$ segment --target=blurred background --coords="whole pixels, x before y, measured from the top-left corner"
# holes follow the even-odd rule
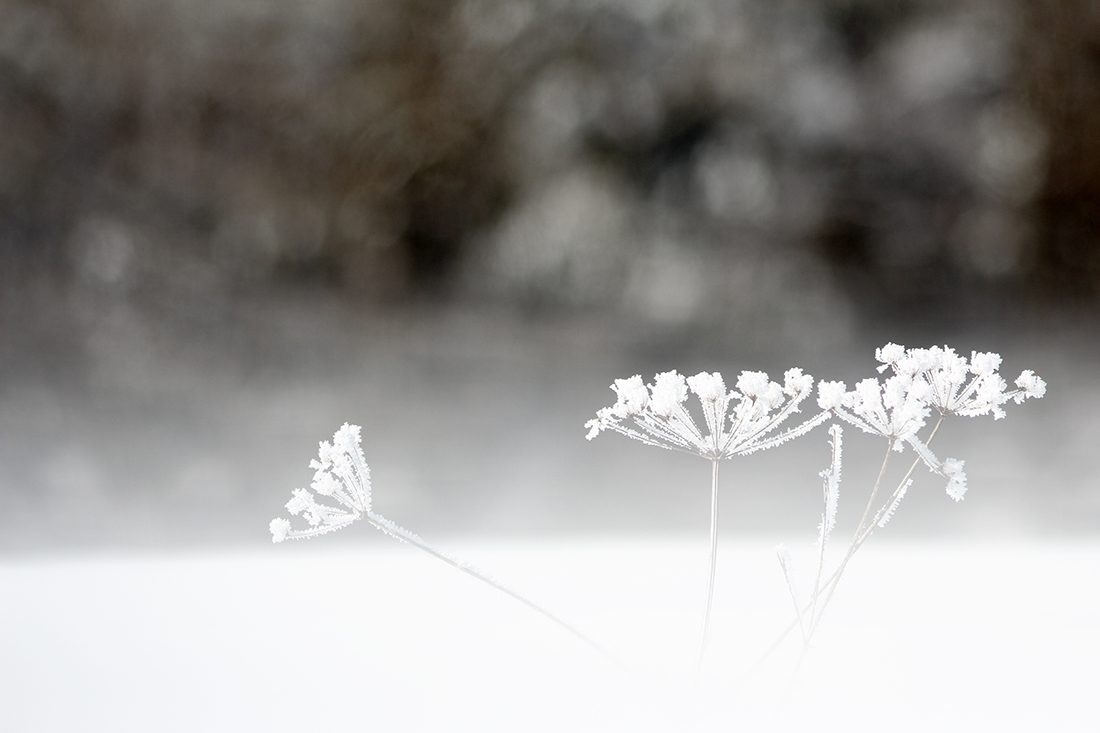
[[[1007,422],[957,420],[936,451],[966,459],[972,493],[958,506],[925,474],[890,528],[901,534],[1093,535],[1100,526],[1098,315],[1100,279],[1100,6],[1076,0],[0,0],[0,552],[264,542],[292,487],[308,484],[315,447],[345,421],[361,424],[379,512],[428,536],[706,530],[708,465],[608,435],[586,444],[582,424],[613,399],[612,379],[670,369],[781,372],[791,366],[850,383],[874,374],[873,348],[888,341],[1002,352],[1006,378],[1032,367],[1051,385],[1046,399],[1011,410]],[[722,525],[741,532],[802,532],[812,541],[828,448],[824,431],[790,448],[726,464]],[[852,512],[882,447],[852,434],[846,455]]]

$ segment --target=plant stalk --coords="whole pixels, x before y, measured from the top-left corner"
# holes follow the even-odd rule
[[[708,583],[696,670],[696,683],[699,679],[703,658],[709,634],[710,620],[713,598],[716,572],[718,526],[718,511],[719,485],[718,480],[719,458],[712,458],[712,478],[710,532],[710,553]]]
[[[872,533],[882,513],[890,502],[885,505],[868,525],[867,518],[882,479],[890,453],[889,448],[885,459],[863,517],[854,539],[840,565],[829,576],[820,587],[816,582],[813,595],[806,609],[811,619],[811,637],[845,569],[848,561],[862,546]],[[797,617],[786,628],[740,680],[735,687],[739,687],[769,658],[792,631],[800,626],[802,619]],[[891,497],[891,502],[908,480],[920,461],[918,457],[912,463]],[[930,445],[944,420],[942,413],[924,444]],[[822,593],[827,594],[818,608],[818,602]],[[803,655],[808,640],[804,634]]]
[[[541,606],[474,567],[435,548],[413,533],[374,512],[367,512],[364,516],[370,524],[383,532],[397,539],[408,543],[437,559],[464,573],[481,581],[529,608],[571,634],[624,671],[629,672],[622,662],[586,635]]]

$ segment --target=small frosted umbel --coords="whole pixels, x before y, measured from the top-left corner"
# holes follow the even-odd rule
[[[720,373],[703,372],[687,378],[674,371],[657,374],[652,385],[645,385],[640,375],[616,380],[612,386],[618,398],[612,406],[599,410],[596,417],[586,423],[587,439],[592,440],[602,431],[610,430],[650,445],[692,453],[708,459],[724,459],[773,447],[805,433],[828,418],[826,412],[784,432],[775,432],[812,392],[813,378],[796,367],[785,372],[783,385],[771,381],[765,372],[742,372],[734,390],[728,390]],[[703,419],[702,429],[688,407],[689,390],[698,400]]]
[[[967,489],[963,461],[950,458],[940,461],[918,435],[933,412],[939,413],[939,421],[950,415],[973,417],[990,414],[999,420],[1006,416],[1002,406],[1011,401],[1019,404],[1029,398],[1041,398],[1046,392],[1046,383],[1030,370],[1024,370],[1016,380],[1016,389],[1011,389],[997,371],[1001,362],[1000,354],[973,352],[969,361],[950,348],[908,349],[897,344],[890,343],[876,351],[879,373],[891,369],[894,374],[881,383],[875,378],[863,379],[849,392],[843,382],[821,382],[818,387],[818,405],[838,418],[870,434],[886,438],[892,450],[900,452],[909,444],[930,470],[948,479],[947,494],[957,501],[962,499]],[[939,426],[938,422],[930,435],[934,435]]]
[[[310,487],[314,493],[301,488],[293,490],[292,497],[286,506],[291,515],[304,517],[309,525],[307,529],[295,529],[287,518],[277,518],[268,523],[273,542],[312,537],[342,528],[361,518],[385,534],[409,544],[460,571],[477,579],[521,603],[561,627],[615,663],[622,665],[597,643],[568,623],[522,594],[469,563],[431,545],[414,533],[384,517],[372,509],[370,471],[361,448],[361,426],[346,423],[334,433],[332,442],[323,441],[319,444],[318,457],[310,462],[309,467],[315,471]],[[318,500],[318,496],[335,501],[339,506]]]
[[[338,529],[358,519],[371,511],[371,494],[370,471],[361,449],[360,426],[345,423],[336,432],[331,443],[323,441],[319,444],[318,458],[311,461],[309,467],[316,470],[310,487],[317,496],[335,500],[339,507],[320,501],[310,491],[300,488],[294,490],[286,508],[292,516],[302,515],[307,521],[310,528],[295,530],[286,518],[273,519],[269,525],[273,542],[311,537]]]

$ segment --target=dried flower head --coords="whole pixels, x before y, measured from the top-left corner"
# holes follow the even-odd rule
[[[319,445],[318,458],[311,461],[309,465],[315,472],[311,487],[317,495],[334,499],[343,509],[318,502],[312,492],[301,488],[295,489],[286,507],[291,515],[304,517],[309,525],[308,529],[294,530],[289,520],[282,518],[273,519],[269,525],[273,542],[314,536],[338,529],[370,512],[370,472],[361,449],[360,426],[345,424],[334,434],[332,443],[322,441]]]
[[[875,378],[861,380],[850,393],[843,382],[820,382],[818,403],[822,409],[831,411],[842,419],[868,433],[885,437],[893,441],[897,450],[902,450],[904,443],[910,441],[924,425],[930,411],[927,405],[927,391],[924,385],[904,376],[894,376],[882,384]]]
[[[604,430],[612,430],[647,444],[691,453],[712,459],[727,458],[769,448],[805,433],[828,418],[828,412],[823,412],[800,425],[778,434],[773,433],[790,415],[798,411],[798,404],[811,393],[813,378],[796,368],[786,371],[783,385],[771,381],[765,372],[743,372],[738,379],[735,390],[727,390],[722,374],[702,372],[688,379],[674,371],[657,374],[652,385],[646,386],[639,375],[615,381],[612,387],[618,398],[612,406],[599,410],[596,417],[584,425],[588,430],[587,439],[591,440]],[[690,391],[698,398],[705,428],[701,429],[686,405]]]
[[[930,394],[927,404],[944,415],[953,414],[971,417],[992,413],[996,420],[1006,415],[1001,406],[1011,400],[1019,404],[1028,398],[1040,398],[1045,394],[1046,383],[1029,370],[1022,372],[1016,381],[1017,390],[1008,390],[1005,381],[998,372],[1002,360],[1000,354],[973,351],[969,362],[950,348],[910,349],[891,343],[876,351],[876,359],[881,362],[880,372],[890,368],[897,375],[904,375],[929,386]]]
[[[868,433],[889,439],[891,448],[900,452],[907,444],[912,447],[930,470],[949,479],[948,493],[958,500],[965,490],[965,476],[961,470],[962,463],[951,459],[941,462],[917,435],[930,413],[931,389],[925,381],[903,372],[887,379],[884,384],[873,378],[861,380],[852,391],[846,391],[843,382],[823,382],[818,385],[819,405],[843,420]],[[945,464],[949,464],[954,472],[950,476],[945,469]]]
[[[969,361],[950,348],[909,349],[897,344],[890,343],[876,351],[876,358],[881,364],[879,371],[892,370],[893,375],[880,384],[877,379],[867,379],[858,383],[853,391],[847,391],[843,382],[821,382],[818,387],[818,402],[820,407],[866,432],[887,438],[896,451],[909,444],[931,470],[948,479],[947,493],[958,502],[966,492],[966,478],[962,461],[951,459],[940,461],[917,436],[933,409],[942,415],[978,416],[992,413],[997,420],[1005,416],[1002,405],[1010,401],[1020,403],[1029,398],[1041,398],[1046,392],[1046,383],[1031,371],[1025,371],[1016,379],[1016,390],[1009,390],[1005,381],[998,372],[1001,362],[1000,354],[973,352]]]

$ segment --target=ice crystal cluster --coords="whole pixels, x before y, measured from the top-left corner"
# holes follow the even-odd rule
[[[318,458],[311,461],[309,467],[316,470],[310,487],[316,495],[337,502],[339,507],[319,501],[310,491],[300,488],[294,490],[286,508],[291,515],[304,516],[310,528],[298,530],[293,529],[290,520],[278,518],[271,521],[269,526],[274,542],[311,537],[338,529],[370,513],[371,493],[370,472],[361,449],[360,426],[345,423],[334,435],[332,442],[322,441],[319,445]]]
[[[1002,360],[1000,354],[973,352],[969,362],[949,348],[911,349],[892,343],[876,351],[876,358],[881,364],[880,373],[890,368],[896,376],[907,379],[927,390],[927,403],[943,415],[977,416],[992,413],[996,420],[1006,416],[1001,406],[1011,400],[1020,405],[1026,398],[1041,398],[1046,392],[1046,383],[1030,370],[1023,371],[1015,381],[1016,389],[1009,390],[1005,381],[997,372]]]
[[[1024,399],[1043,397],[1046,389],[1045,382],[1031,371],[1023,371],[1016,381],[1016,389],[1009,390],[1005,381],[997,372],[1002,358],[998,354],[973,352],[969,361],[949,348],[910,349],[891,343],[875,351],[880,373],[889,369],[894,373],[881,383],[877,378],[863,379],[849,392],[844,382],[822,381],[818,387],[818,405],[842,420],[868,433],[886,438],[894,450],[901,451],[908,443],[930,470],[948,479],[947,493],[956,500],[961,500],[966,490],[966,479],[962,462],[951,458],[940,461],[917,435],[934,409],[941,415],[975,416],[993,414],[996,420],[1005,416],[1002,405],[1010,401],[1021,403]]]
[[[586,423],[588,441],[606,429],[617,432],[647,444],[691,453],[712,459],[728,458],[772,447],[805,433],[829,417],[825,412],[799,426],[777,434],[772,433],[792,414],[798,411],[798,405],[812,392],[813,378],[795,367],[785,372],[783,385],[771,381],[766,373],[745,371],[738,378],[735,390],[728,390],[720,373],[703,372],[687,378],[674,371],[657,374],[652,385],[645,385],[639,375],[615,381],[612,387],[618,399],[612,406],[598,410],[596,418]],[[687,406],[689,391],[698,399],[705,429],[701,429]]]

